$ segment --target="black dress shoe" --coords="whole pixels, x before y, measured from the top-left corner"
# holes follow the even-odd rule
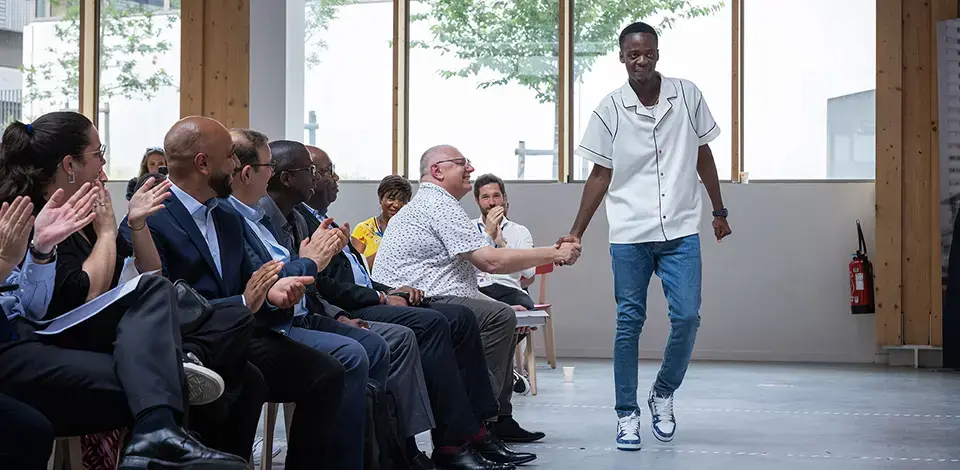
[[[483,457],[478,453],[469,445],[464,445],[457,449],[457,451],[451,453],[434,451],[432,459],[437,468],[443,470],[516,470],[515,466],[511,464],[491,462]]]
[[[426,454],[421,451],[410,459],[410,464],[411,470],[436,470],[437,467],[434,464]]]
[[[505,446],[502,441],[493,436],[488,434],[481,442],[476,442],[472,444],[473,448],[484,458],[492,462],[518,465],[528,463],[536,459],[537,455],[530,453],[522,453],[513,451]]]
[[[132,437],[129,444],[125,447],[118,470],[163,469],[238,469],[248,469],[248,463],[243,458],[214,450],[205,446],[180,428],[168,428]]]
[[[545,437],[544,432],[531,432],[524,429],[511,416],[505,416],[493,425],[493,431],[496,436],[504,442],[519,443],[529,443],[537,441]]]

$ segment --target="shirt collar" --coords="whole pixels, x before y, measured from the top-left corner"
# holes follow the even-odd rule
[[[326,214],[324,213],[320,213],[320,212],[309,205],[305,203],[301,203],[301,204],[304,208],[321,222],[326,218]]]
[[[191,195],[180,188],[175,184],[171,184],[170,190],[186,208],[191,215],[195,215],[202,210],[206,211],[211,210],[218,205],[218,201],[216,198],[212,198],[205,203],[201,203]]]
[[[249,206],[234,196],[230,196],[229,201],[232,205],[243,217],[252,222],[259,223],[263,218],[265,214],[264,209],[258,206],[253,207]]]
[[[621,97],[622,105],[626,108],[636,108],[638,111],[645,108],[631,86],[628,80],[621,88]],[[678,96],[678,92],[676,86],[672,80],[658,73],[661,79],[659,98],[659,103],[663,103],[667,100]]]
[[[445,196],[455,201],[457,200],[445,189],[433,183],[425,182],[421,182],[419,185],[419,190],[427,190],[434,193],[436,195],[440,195]]]

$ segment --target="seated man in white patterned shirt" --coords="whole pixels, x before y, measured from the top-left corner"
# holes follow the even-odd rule
[[[474,184],[474,195],[482,216],[474,220],[474,223],[490,244],[497,248],[505,248],[522,249],[533,248],[533,240],[530,232],[526,227],[507,218],[509,204],[505,185],[502,179],[492,174],[486,174],[477,178]],[[522,309],[533,310],[536,305],[524,289],[531,284],[536,273],[536,267],[511,273],[503,274],[490,274],[481,272],[477,275],[480,292],[491,298]]]
[[[407,285],[425,292],[430,303],[451,303],[466,306],[477,316],[488,369],[495,394],[499,395],[499,420],[493,429],[499,438],[508,442],[530,442],[544,438],[544,434],[524,431],[512,418],[513,369],[512,362],[516,316],[511,306],[493,300],[479,292],[477,281],[478,269],[491,273],[510,273],[549,263],[573,264],[580,255],[580,245],[576,244],[525,249],[496,249],[487,242],[461,206],[459,200],[472,190],[470,176],[474,169],[466,158],[453,146],[437,146],[425,151],[420,162],[421,184],[413,199],[393,217],[382,238],[372,276],[377,282],[387,285]]]

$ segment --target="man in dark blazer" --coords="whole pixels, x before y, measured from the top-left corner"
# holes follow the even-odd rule
[[[202,117],[189,117],[176,122],[164,139],[172,194],[165,202],[166,208],[148,218],[149,227],[162,262],[164,276],[174,280],[182,279],[212,303],[226,302],[246,305],[255,315],[257,323],[290,314],[292,306],[300,299],[312,277],[290,277],[276,280],[283,263],[271,263],[258,269],[246,254],[243,237],[244,225],[242,218],[233,211],[218,206],[218,197],[229,197],[231,179],[237,164],[229,131],[217,121]],[[272,402],[293,402],[297,405],[288,442],[286,469],[324,468],[332,452],[330,444],[344,383],[344,367],[329,355],[300,344],[267,328],[257,327],[248,349],[249,359],[261,372],[268,388],[267,399]],[[232,413],[223,427],[224,439],[247,439],[252,447],[262,402],[244,401],[249,408]],[[131,228],[122,222],[120,232],[129,238]]]
[[[378,290],[366,285],[362,286],[352,280],[344,281],[320,273],[314,286],[318,297],[307,301],[325,300],[339,308],[351,319],[399,324],[412,329],[417,336],[427,388],[437,425],[433,432],[435,465],[444,469],[498,469],[500,464],[512,465],[530,462],[536,458],[535,454],[513,452],[483,426],[481,421],[496,417],[497,407],[487,373],[478,326],[474,314],[464,307],[453,305],[419,307],[409,305],[407,300],[396,294],[405,293],[417,303],[421,294],[407,287]],[[301,240],[316,231],[296,209],[314,195],[317,176],[334,173],[329,166],[319,166],[311,160],[308,149],[301,143],[289,141],[276,141],[270,143],[275,171],[267,193],[282,215],[272,220],[285,245],[297,250]],[[280,178],[284,172],[307,173],[294,178]],[[333,260],[340,259],[347,251],[342,251]],[[318,228],[321,222],[313,218]]]
[[[365,391],[369,379],[390,389],[397,401],[399,429],[403,438],[412,438],[435,427],[420,363],[420,353],[413,330],[399,325],[373,322],[361,327],[338,321],[324,310],[309,311],[304,299],[294,308],[294,316],[272,326],[272,330],[283,332],[296,341],[332,355],[346,367],[346,385],[337,423],[336,445],[339,451],[332,462],[332,469],[351,470],[364,467]],[[300,250],[304,257],[294,255],[277,241],[277,235],[270,220],[282,218],[275,205],[266,195],[268,183],[273,174],[268,138],[262,133],[249,129],[231,129],[235,151],[240,164],[232,183],[233,195],[220,201],[231,206],[244,218],[246,249],[257,264],[265,264],[272,260],[285,262],[280,278],[304,272],[303,266],[310,266],[312,274],[316,276],[316,266],[323,266],[347,244],[347,236],[340,229],[324,227],[316,232]],[[296,179],[297,175],[287,174],[283,177]],[[261,207],[262,198],[268,203]]]

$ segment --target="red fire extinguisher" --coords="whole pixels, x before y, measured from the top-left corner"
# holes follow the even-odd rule
[[[859,246],[857,252],[852,256],[852,260],[849,265],[851,298],[851,310],[853,314],[869,314],[874,312],[873,269],[872,264],[869,260],[867,254],[867,249],[860,222],[859,220],[855,221],[857,226]]]

